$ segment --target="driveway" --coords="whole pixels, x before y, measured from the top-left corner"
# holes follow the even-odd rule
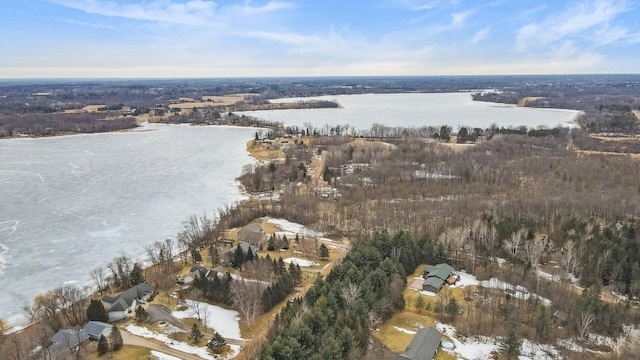
[[[159,344],[145,339],[132,334],[124,330],[120,330],[124,344],[138,346],[158,351],[163,353],[169,355],[185,360],[203,360],[198,356],[182,352],[175,349],[170,348],[163,344]]]
[[[157,322],[162,321],[166,322],[183,330],[188,330],[188,328],[181,320],[174,317],[170,309],[164,305],[154,304],[150,304],[147,309],[149,316],[148,324],[153,324]]]

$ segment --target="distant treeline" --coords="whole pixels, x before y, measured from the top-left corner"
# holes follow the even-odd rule
[[[567,109],[581,110],[585,113],[576,119],[582,128],[595,132],[618,132],[630,134],[639,133],[638,119],[633,113],[633,109],[640,109],[640,100],[637,96],[640,86],[637,82],[623,84],[608,84],[610,85],[585,84],[569,86],[527,86],[501,91],[480,92],[472,94],[472,100],[521,105],[529,107]]]
[[[75,114],[36,114],[0,116],[0,138],[6,137],[23,136],[48,136],[69,133],[93,133],[114,131],[133,128],[137,126],[136,119],[131,117],[126,118],[121,117],[105,120],[103,114],[91,114],[87,113]]]

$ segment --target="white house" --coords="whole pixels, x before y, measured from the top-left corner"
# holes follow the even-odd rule
[[[133,316],[136,307],[138,303],[147,301],[153,292],[153,289],[150,285],[142,283],[135,286],[114,297],[106,295],[101,298],[102,302],[109,315],[109,322],[117,321],[129,317]]]

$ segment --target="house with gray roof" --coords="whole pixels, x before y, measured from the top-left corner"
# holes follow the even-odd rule
[[[241,229],[238,233],[238,242],[246,242],[250,244],[259,249],[268,240],[266,235],[260,224],[256,222],[252,222]]]
[[[98,341],[100,338],[100,336],[105,336],[107,339],[110,335],[113,327],[114,326],[100,321],[89,321],[82,330],[85,333],[89,336],[91,340]]]
[[[423,273],[425,280],[423,283],[423,290],[437,293],[445,284],[453,285],[458,280],[457,276],[453,274],[454,268],[446,263],[442,263],[434,266],[430,265],[426,265],[424,268]]]
[[[247,242],[241,241],[240,241],[238,245],[239,246],[240,246],[246,256],[247,253],[250,248],[251,250],[254,255],[255,256],[258,252],[258,248],[253,244]],[[230,263],[232,260],[237,249],[237,246],[236,246],[224,253],[222,257],[224,261]]]
[[[442,335],[438,330],[432,327],[419,329],[404,353],[398,355],[397,360],[431,360],[435,355],[439,347]]]
[[[189,285],[193,284],[195,280],[202,277],[210,279],[217,276],[217,271],[198,265],[191,268],[188,274],[181,278],[178,283]]]
[[[137,304],[147,301],[153,292],[153,289],[150,285],[142,283],[134,286],[114,297],[106,295],[101,299],[108,313],[110,322],[121,320],[133,315]]]
[[[51,339],[52,345],[47,349],[52,359],[64,359],[69,356],[69,351],[76,349],[89,339],[89,335],[80,330],[68,329],[61,329]]]

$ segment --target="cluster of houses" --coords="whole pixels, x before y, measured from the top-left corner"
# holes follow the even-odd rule
[[[52,345],[47,349],[51,359],[63,359],[68,357],[70,352],[82,345],[89,340],[98,341],[103,334],[107,339],[112,332],[113,325],[98,321],[89,321],[83,328],[78,330],[70,329],[63,329],[58,331],[51,339]],[[109,316],[109,322],[118,321],[133,316],[137,306],[150,300],[153,294],[153,288],[147,284],[141,283],[130,288],[115,296],[106,295],[101,298],[102,302]]]
[[[59,330],[51,339],[52,344],[48,349],[49,357],[54,360],[67,358],[70,352],[90,340],[98,341],[102,335],[109,339],[109,337],[113,328],[113,325],[98,321],[89,321],[83,328],[78,330],[68,329]]]

